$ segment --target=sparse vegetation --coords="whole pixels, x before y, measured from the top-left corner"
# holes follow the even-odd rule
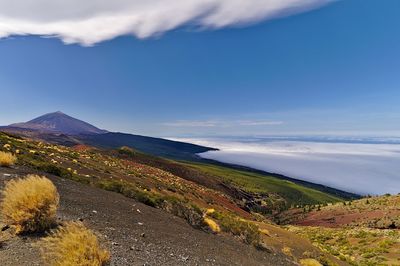
[[[324,266],[321,263],[314,259],[303,259],[301,260],[300,261],[300,265],[303,266]]]
[[[154,193],[148,192],[144,190],[140,190],[135,186],[127,182],[116,180],[103,180],[96,184],[99,187],[106,190],[115,192],[120,193],[127,197],[136,199],[136,200],[152,207],[160,207],[164,200],[161,195],[158,195]]]
[[[25,232],[32,232],[41,231],[47,229],[55,222],[56,212],[59,202],[59,196],[56,188],[52,182],[45,177],[41,177],[36,175],[29,175],[25,178],[8,181],[2,193],[3,198],[1,208],[2,215],[6,222],[17,227],[16,228],[18,233]]]
[[[230,233],[240,238],[245,243],[254,245],[256,247],[260,245],[261,239],[259,228],[254,224],[250,222],[240,218],[232,216],[232,215],[219,212],[214,212],[210,214],[210,217],[214,218],[218,223],[222,231]]]
[[[277,177],[263,175],[256,173],[232,169],[225,167],[201,163],[190,163],[188,162],[184,165],[200,170],[206,174],[221,178],[222,180],[240,188],[248,192],[263,195],[261,194],[266,194],[270,197],[275,195],[279,196],[274,201],[267,204],[271,209],[280,210],[288,209],[293,204],[299,205],[312,204],[319,204],[340,201],[340,198],[307,187],[301,186],[292,182],[276,178]]]
[[[274,239],[273,234],[264,229],[260,230],[252,218],[263,223],[266,217],[275,217],[277,223],[291,223],[284,215],[293,217],[293,211],[299,210],[299,218],[317,214],[324,217],[325,212],[338,208],[346,213],[354,213],[368,211],[385,212],[382,217],[350,220],[350,225],[384,229],[398,228],[400,223],[398,207],[400,202],[400,196],[370,197],[366,199],[351,201],[337,198],[331,195],[284,180],[255,173],[227,168],[222,166],[181,162],[164,161],[125,147],[118,150],[75,149],[51,144],[26,140],[0,133],[0,148],[8,153],[18,154],[18,165],[66,178],[118,193],[153,207],[162,209],[184,219],[194,227],[232,235],[244,242],[259,247],[268,246],[261,234]],[[325,253],[329,253],[344,261],[354,265],[376,265],[372,263],[386,263],[389,255],[397,259],[393,252],[400,247],[400,243],[395,239],[398,235],[395,230],[386,230],[384,234],[355,231],[351,234],[340,233],[352,228],[341,228],[334,232],[324,228],[313,231],[306,227],[300,227],[298,234],[309,239]],[[213,189],[181,176],[182,172],[186,175],[194,173],[205,180],[205,185],[210,180],[219,182],[233,191],[234,195]],[[280,251],[290,257],[315,259],[323,265],[334,265],[325,262],[316,256],[298,256],[295,249]],[[26,223],[22,222],[24,226],[20,226],[20,231],[36,231],[48,226],[39,226],[40,229],[23,229]],[[276,215],[281,211],[290,208],[280,216]],[[357,259],[366,264],[356,264]],[[252,213],[244,211],[249,209]]]
[[[46,263],[53,266],[68,266],[72,265],[77,266],[97,266],[106,265],[110,259],[110,253],[106,250],[102,249],[95,234],[81,223],[75,222],[69,222],[52,232],[52,234],[40,241],[40,247],[42,252],[42,256]]]
[[[318,247],[322,250],[335,256],[339,259],[355,266],[372,265],[381,265],[387,262],[387,265],[397,265],[399,257],[398,251],[400,244],[400,235],[398,231],[392,230],[383,230],[363,228],[334,228],[312,227],[300,227],[288,226],[289,230],[309,239]],[[391,264],[389,260],[390,260],[394,263]]]
[[[7,152],[0,151],[0,166],[5,167],[9,167],[15,164],[17,160],[17,157],[11,153]]]
[[[122,146],[122,147],[118,149],[118,152],[123,155],[132,156],[134,156],[136,154],[135,150],[131,148],[126,146]]]

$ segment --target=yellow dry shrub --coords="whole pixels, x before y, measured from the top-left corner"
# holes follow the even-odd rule
[[[110,253],[106,250],[101,249],[97,238],[93,232],[85,227],[81,222],[68,222],[63,226],[56,230],[50,235],[39,242],[43,259],[48,265],[57,266],[68,266],[72,265],[77,266],[99,266],[107,264],[110,259]]]
[[[221,230],[219,225],[213,220],[209,218],[204,218],[204,221],[214,233],[219,233]]]
[[[13,155],[13,154],[6,152],[4,152],[0,151],[0,166],[7,167],[14,165],[17,160],[16,156]]]
[[[59,202],[59,195],[55,186],[49,179],[35,175],[29,175],[23,179],[15,179],[7,182],[2,193],[3,198],[1,206],[1,213],[6,223],[16,226],[16,233],[41,231],[47,229],[55,222],[56,216],[56,212]]]
[[[270,236],[270,234],[269,230],[265,229],[259,229],[259,232],[264,235],[269,236]]]
[[[289,247],[285,246],[282,248],[282,252],[286,255],[289,256],[293,256],[292,253],[292,249]]]
[[[316,260],[314,259],[301,259],[300,261],[300,265],[303,266],[321,266],[323,265]]]
[[[211,208],[206,210],[206,215],[209,215],[215,213],[215,209]]]

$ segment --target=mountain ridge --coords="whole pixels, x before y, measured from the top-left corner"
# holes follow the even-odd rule
[[[40,116],[24,123],[17,123],[6,126],[0,127],[1,131],[23,136],[38,140],[47,141],[56,144],[71,146],[82,144],[86,144],[100,148],[119,148],[123,146],[128,146],[152,155],[184,160],[196,160],[199,156],[196,154],[216,149],[189,143],[182,142],[153,137],[132,134],[128,133],[112,132],[98,128],[86,122],[70,116],[60,111],[58,111]]]
[[[88,123],[70,116],[60,111],[55,111],[57,112],[48,113],[33,119],[26,122],[12,124],[8,126],[11,127],[36,130],[47,132],[61,133],[69,135],[90,134],[101,134],[109,132],[98,128]]]

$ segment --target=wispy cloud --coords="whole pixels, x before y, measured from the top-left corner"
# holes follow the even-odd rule
[[[245,126],[270,126],[281,125],[285,123],[282,121],[271,121],[249,120],[226,121],[216,120],[193,121],[190,120],[178,120],[180,121],[168,122],[162,123],[163,126],[174,127],[220,127],[224,128],[228,127]]]
[[[196,27],[205,28],[218,28],[253,23],[263,20],[285,16],[313,9],[329,3],[334,0],[145,0],[88,0],[84,1],[78,0],[37,0],[33,1],[19,0],[0,0],[0,38],[15,35],[26,35],[31,34],[36,35],[58,37],[68,44],[77,43],[88,46],[123,35],[134,35],[141,39],[158,34],[189,24]]]
[[[195,121],[181,120],[179,121],[162,123],[163,126],[174,127],[215,127],[219,125],[219,123],[215,121]]]
[[[242,121],[238,121],[239,126],[240,125],[247,126],[266,126],[281,125],[285,123],[282,121],[258,121],[244,120]]]

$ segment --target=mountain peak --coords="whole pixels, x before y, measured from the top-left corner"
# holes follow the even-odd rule
[[[11,127],[15,127],[19,128],[36,130],[48,132],[61,133],[69,135],[90,134],[100,134],[108,132],[98,128],[88,123],[75,118],[68,115],[60,111],[55,112],[46,114],[36,118],[24,123],[19,123],[10,125]]]

